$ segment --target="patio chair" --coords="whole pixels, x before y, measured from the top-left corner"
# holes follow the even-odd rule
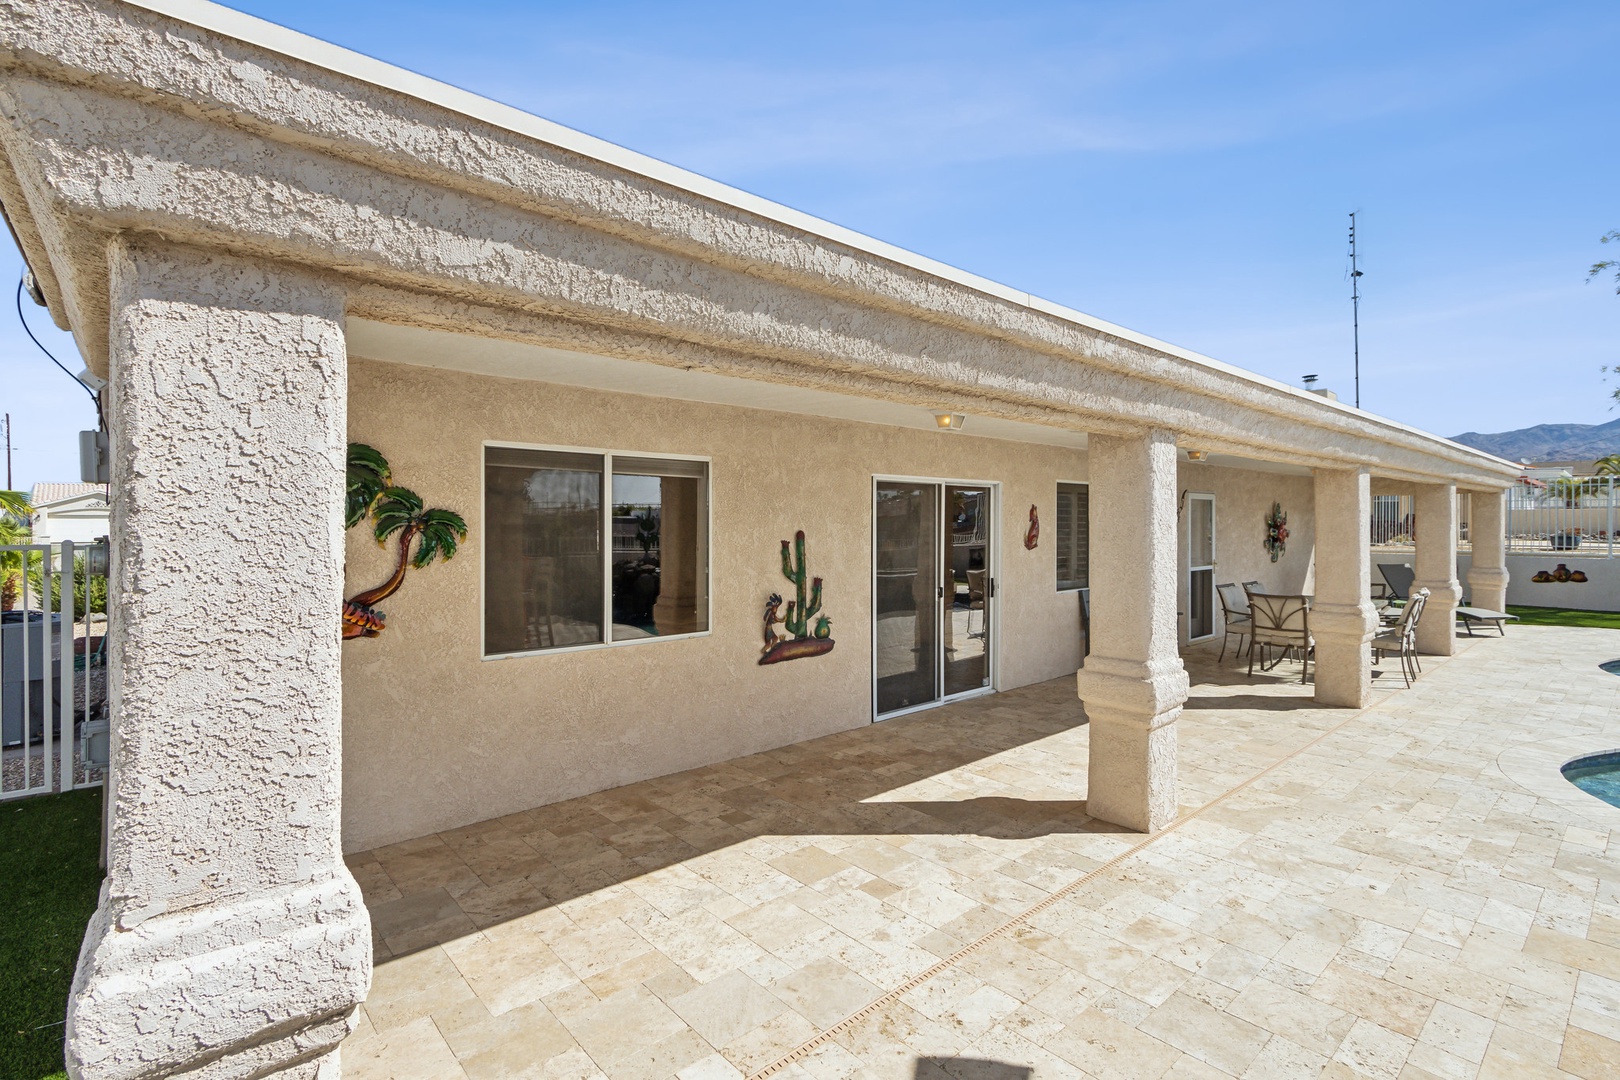
[[[1468,597],[1464,596],[1454,613],[1469,637],[1474,637],[1473,626],[1477,623],[1489,623],[1495,626],[1501,636],[1505,637],[1505,622],[1509,620],[1517,620],[1518,616],[1506,612],[1483,608],[1470,605]]]
[[[1307,682],[1308,665],[1314,645],[1308,626],[1308,601],[1306,596],[1298,594],[1271,594],[1249,592],[1251,623],[1248,674],[1253,675],[1255,648],[1277,647],[1283,650],[1282,656],[1271,667],[1294,651],[1298,650],[1302,662],[1301,683]],[[1262,669],[1266,668],[1265,655],[1262,650]]]
[[[969,638],[986,637],[988,630],[986,619],[986,588],[987,570],[967,570],[968,586],[968,608],[967,633]],[[972,628],[974,611],[980,612],[981,630],[976,634]]]
[[[1420,589],[1409,600],[1395,629],[1375,637],[1372,642],[1374,662],[1379,662],[1386,653],[1394,653],[1400,657],[1405,685],[1410,688],[1413,680],[1422,673],[1415,647],[1415,632],[1424,607],[1430,594],[1428,589]]]
[[[1262,582],[1256,581],[1246,581],[1242,583],[1245,593],[1266,593],[1266,589]]]
[[[1224,632],[1219,662],[1223,661],[1227,640],[1230,636],[1237,636],[1239,640],[1237,656],[1242,654],[1243,640],[1247,636],[1251,620],[1249,605],[1246,597],[1237,584],[1233,583],[1217,584],[1217,591],[1223,610],[1223,620]]]
[[[1468,636],[1474,636],[1473,627],[1475,623],[1492,623],[1501,636],[1505,637],[1504,623],[1509,620],[1517,620],[1518,616],[1504,612],[1470,606],[1459,606],[1455,611],[1456,617],[1461,621]]]
[[[1089,656],[1091,634],[1089,608],[1089,588],[1077,589],[1079,608],[1079,620],[1082,643],[1081,665],[1083,668],[1085,657]]]
[[[1407,600],[1415,578],[1415,573],[1411,567],[1401,564],[1380,563],[1378,568],[1387,585],[1390,598],[1402,601]]]

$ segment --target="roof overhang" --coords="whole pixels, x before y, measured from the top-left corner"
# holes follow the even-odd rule
[[[1007,421],[1110,434],[1165,427],[1211,451],[1317,467],[1364,467],[1393,478],[1499,489],[1515,481],[1517,465],[1170,345],[861,235],[497,103],[202,0],[55,0],[0,10],[0,197],[58,321],[73,332],[93,369],[106,364],[107,243],[129,232],[314,268],[348,285],[351,313],[362,318],[1000,418]]]

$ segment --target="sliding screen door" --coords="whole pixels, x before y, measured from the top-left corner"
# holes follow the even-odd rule
[[[876,487],[875,526],[875,592],[876,708],[879,715],[932,702],[938,698],[939,561],[938,529],[940,512],[939,486],[927,483],[881,482]]]
[[[989,488],[946,485],[944,533],[947,540],[944,591],[944,696],[950,696],[990,686],[990,609],[992,586],[989,570],[991,494]]]
[[[875,713],[879,718],[962,695],[984,691],[992,686],[993,567],[993,487],[924,480],[879,480],[875,485],[874,608]]]
[[[1188,638],[1193,641],[1209,638],[1215,634],[1215,497],[1211,494],[1192,494],[1189,503],[1189,560]]]

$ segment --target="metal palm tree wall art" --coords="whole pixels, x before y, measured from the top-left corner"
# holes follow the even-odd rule
[[[424,568],[437,558],[442,562],[451,559],[467,536],[468,528],[462,516],[445,509],[424,509],[423,499],[410,489],[393,485],[390,464],[377,450],[365,444],[350,443],[347,456],[346,528],[354,527],[369,516],[373,523],[373,533],[380,547],[397,535],[399,551],[395,570],[385,583],[344,600],[341,616],[342,638],[377,637],[385,627],[385,614],[373,607],[400,589],[409,567]]]

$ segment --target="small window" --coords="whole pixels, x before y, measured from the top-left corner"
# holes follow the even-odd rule
[[[1057,506],[1055,526],[1056,572],[1057,589],[1062,590],[1089,589],[1089,485],[1061,483],[1057,487]]]
[[[708,465],[701,461],[580,452],[491,447],[485,451],[485,656],[617,643],[702,632],[708,630]]]

